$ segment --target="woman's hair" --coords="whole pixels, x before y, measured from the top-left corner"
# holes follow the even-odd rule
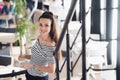
[[[4,0],[2,1],[10,2],[10,0]]]
[[[39,18],[39,20],[42,18],[46,18],[51,20],[51,29],[49,34],[50,34],[51,39],[55,41],[56,44],[58,41],[58,36],[56,22],[54,16],[52,12],[47,11],[43,13]]]
[[[46,18],[51,20],[51,28],[50,33],[49,33],[52,40],[55,41],[56,44],[58,41],[58,36],[56,22],[54,16],[52,12],[47,11],[43,13],[39,18],[39,20],[42,18]],[[61,60],[62,58],[62,54],[60,48],[58,52],[59,54],[58,55],[58,59]]]

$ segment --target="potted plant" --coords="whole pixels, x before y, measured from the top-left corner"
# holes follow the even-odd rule
[[[35,29],[33,29],[34,27],[34,26],[32,22],[27,20],[28,18],[27,13],[27,9],[26,0],[15,0],[16,5],[15,9],[16,15],[16,17],[17,31],[19,39],[20,47],[20,54],[24,53],[22,51],[24,50],[22,50],[24,45],[23,44],[23,40],[24,36],[27,40],[28,43],[30,39],[31,41],[30,37],[31,39],[31,36],[28,31],[30,31],[30,29],[33,30]],[[29,36],[29,39],[28,38]]]

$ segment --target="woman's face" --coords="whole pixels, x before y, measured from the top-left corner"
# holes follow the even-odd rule
[[[40,22],[39,27],[39,29],[40,35],[44,36],[48,36],[51,29],[51,20],[46,18],[41,18],[39,22]]]

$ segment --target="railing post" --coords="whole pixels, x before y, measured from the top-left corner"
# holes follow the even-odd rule
[[[81,12],[82,10],[82,17],[81,15],[82,19],[82,52],[83,50],[82,57],[82,80],[87,80],[86,77],[86,33],[85,29],[86,31],[85,24],[85,0],[82,0],[80,5],[82,5]]]
[[[65,22],[63,26],[62,32],[61,32],[59,40],[56,46],[55,53],[52,55],[56,55],[54,56],[57,57],[57,53],[61,45],[66,31],[68,27],[68,25],[72,17],[75,7],[75,6],[77,2],[77,0],[72,0],[71,5],[66,18]],[[57,80],[59,80],[59,72],[57,70],[56,74]],[[57,63],[58,61],[56,63],[57,68],[58,66],[59,63]]]

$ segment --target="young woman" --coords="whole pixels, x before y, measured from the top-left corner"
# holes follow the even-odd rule
[[[55,59],[53,55],[53,53],[55,50],[56,43],[58,42],[58,37],[57,33],[56,26],[53,14],[50,12],[45,12],[40,16],[39,21],[39,30],[40,34],[34,45],[31,50],[32,55],[20,55],[19,58],[26,58],[30,59],[30,63],[28,64],[24,64],[22,67],[27,69],[26,78],[28,80],[48,80],[48,73],[52,73],[54,72],[56,67],[55,66]],[[58,52],[59,56],[58,58],[60,59],[62,58],[61,51]]]

